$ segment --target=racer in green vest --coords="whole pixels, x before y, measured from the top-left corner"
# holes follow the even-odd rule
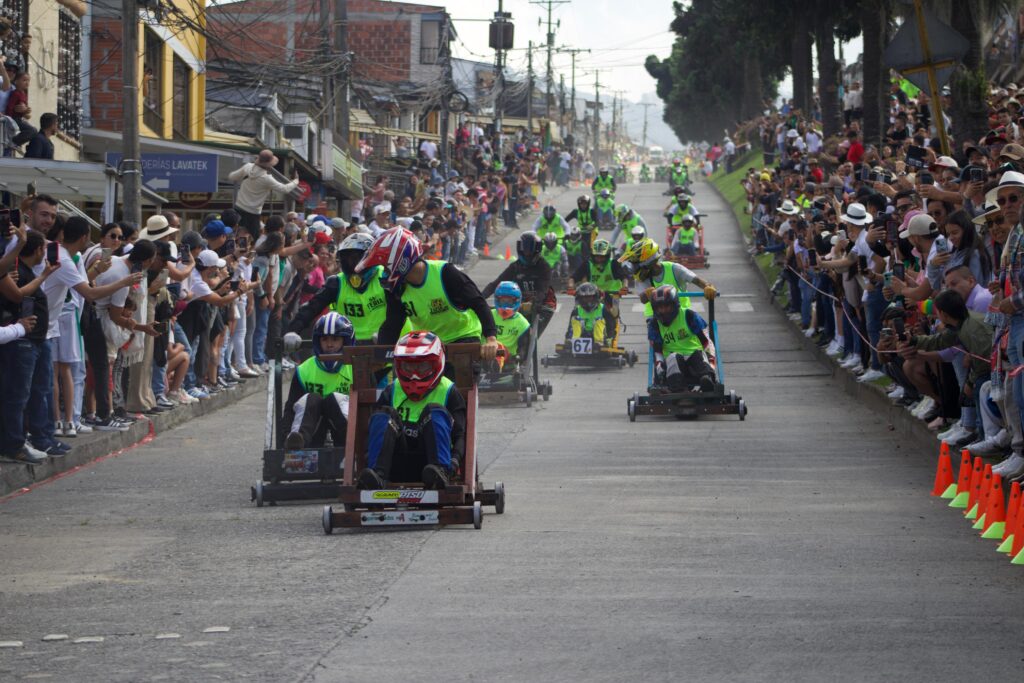
[[[353,326],[347,318],[335,312],[330,312],[317,320],[313,327],[312,338],[313,355],[296,368],[283,412],[281,431],[287,431],[285,446],[288,450],[323,446],[329,431],[334,447],[342,447],[347,433],[348,396],[352,380],[352,367],[335,360],[325,360],[322,356],[341,353],[344,347],[355,341]]]
[[[565,248],[563,248],[557,235],[553,232],[549,232],[543,236],[543,245],[541,251],[541,257],[549,266],[553,275],[560,278],[565,278],[568,274],[568,257]]]
[[[602,296],[600,291],[593,283],[584,283],[576,290],[575,299],[576,305],[570,317],[570,321],[566,333],[566,345],[572,345],[574,339],[590,338],[595,346],[600,347],[605,346],[608,327],[604,306],[601,302]]]
[[[637,212],[625,204],[621,204],[615,209],[616,226],[609,241],[614,247],[620,235],[629,235],[635,227],[642,226],[646,231],[647,227],[645,221]]]
[[[327,309],[341,314],[349,319],[354,329],[356,344],[372,344],[385,320],[388,308],[388,295],[381,283],[382,267],[376,266],[362,273],[356,273],[356,267],[374,241],[371,235],[356,233],[346,238],[340,245],[336,256],[341,272],[328,278],[322,288],[307,302],[300,307],[290,322],[285,337],[286,351],[289,347],[297,348],[301,339],[298,335],[312,323],[314,319]]]
[[[686,291],[689,282],[703,289],[705,298],[710,299],[716,295],[717,291],[713,285],[699,277],[692,271],[680,264],[663,261],[658,245],[648,237],[637,242],[619,258],[619,262],[628,266],[632,273],[635,283],[635,290],[645,307],[645,318],[649,319],[654,315],[649,299],[655,287],[668,284],[680,291]],[[679,297],[681,307],[689,308],[689,297]]]
[[[617,191],[617,185],[613,176],[611,175],[607,166],[601,166],[598,175],[594,180],[591,187],[594,194],[598,194],[606,190],[613,194]]]
[[[598,227],[606,229],[612,227],[614,223],[614,207],[615,209],[614,195],[609,189],[604,189],[597,195],[596,204],[596,211],[598,222]]]
[[[491,311],[498,330],[498,340],[506,349],[509,355],[518,363],[524,363],[529,349],[530,322],[519,312],[522,301],[522,295],[519,286],[510,281],[502,281],[495,290],[494,299],[495,308]],[[514,367],[515,363],[507,364]]]
[[[672,193],[676,187],[687,187],[689,183],[688,174],[688,167],[680,158],[674,158],[668,175],[669,187],[669,193]]]
[[[651,182],[651,175],[649,167],[646,163],[642,163],[641,168],[639,174],[639,181],[642,183],[647,183]]]
[[[390,292],[386,317],[378,335],[378,343],[389,344],[397,339],[408,318],[415,329],[429,329],[438,335],[443,343],[485,340],[480,352],[483,360],[493,360],[497,352],[496,328],[487,302],[473,281],[464,273],[447,262],[422,259],[422,246],[411,232],[399,226],[386,231],[376,239],[356,268],[356,272],[364,272],[376,266],[383,266],[383,288]]]
[[[533,229],[542,240],[547,233],[555,234],[560,241],[563,238],[569,227],[564,218],[561,217],[554,206],[549,205],[544,207],[542,214],[534,223]]]
[[[678,255],[695,255],[698,253],[699,235],[696,223],[692,216],[687,215],[683,217],[682,222],[674,234],[670,248],[672,252]]]
[[[556,293],[551,283],[551,269],[541,256],[542,242],[535,233],[528,231],[521,234],[516,245],[518,258],[510,263],[497,277],[484,287],[482,296],[488,296],[494,293],[498,285],[504,281],[512,281],[518,285],[523,295],[522,312],[536,327],[538,337],[542,335],[548,323],[554,314],[557,303]]]
[[[655,358],[655,385],[664,387],[673,392],[684,391],[696,386],[703,392],[712,392],[716,387],[715,372],[704,349],[710,344],[706,334],[707,324],[693,309],[681,309],[677,288],[670,285],[663,285],[656,288],[651,296],[654,315],[648,322],[648,335]]]
[[[367,466],[358,474],[358,486],[362,489],[383,489],[391,481],[403,482],[422,481],[426,488],[443,490],[457,473],[465,451],[467,408],[465,400],[452,381],[444,376],[445,362],[444,348],[438,335],[428,331],[414,331],[403,336],[395,346],[393,355],[395,379],[380,395],[376,410],[370,417],[367,444]]]
[[[599,225],[599,218],[596,210],[591,205],[591,197],[587,195],[581,195],[577,200],[577,207],[565,217],[566,223],[575,220],[579,229],[583,235],[583,259],[589,259],[593,242],[596,238]]]
[[[637,242],[647,237],[645,228],[641,226],[637,225],[626,235],[624,243],[617,253],[618,256],[620,256],[632,247]]]
[[[583,262],[584,258],[583,254],[584,240],[581,230],[577,227],[572,227],[563,244],[565,250],[568,262],[568,271],[573,272]]]
[[[617,323],[619,314],[618,301],[624,280],[628,275],[619,262],[611,258],[611,245],[607,240],[601,239],[595,242],[593,252],[589,261],[582,264],[571,276],[568,285],[571,290],[578,283],[588,282],[594,284],[603,295],[603,312],[605,316],[607,329],[615,332],[611,339],[617,339],[618,328]]]

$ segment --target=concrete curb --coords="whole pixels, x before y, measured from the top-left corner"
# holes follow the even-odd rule
[[[233,389],[223,391],[197,403],[176,406],[173,410],[140,419],[126,432],[95,432],[64,441],[73,447],[66,457],[49,459],[38,465],[29,465],[5,462],[0,463],[0,498],[15,494],[50,479],[85,467],[101,458],[117,454],[142,444],[162,433],[196,418],[209,414],[254,394],[266,391],[267,376],[248,379]]]
[[[833,383],[847,394],[852,396],[887,420],[890,430],[910,439],[917,446],[926,453],[936,453],[938,448],[938,442],[934,433],[929,430],[924,422],[912,416],[909,411],[892,403],[882,389],[878,385],[859,383],[856,375],[840,367],[836,360],[827,355],[812,339],[805,337],[801,330],[787,319],[787,327],[801,346],[821,363],[830,370]],[[730,217],[742,241],[746,243],[745,236],[731,207],[716,186],[712,182],[702,181],[710,187],[728,208]],[[772,285],[766,274],[751,257],[748,264],[757,273],[765,288],[765,299],[770,301],[769,291]],[[785,314],[777,301],[771,302],[781,316]]]

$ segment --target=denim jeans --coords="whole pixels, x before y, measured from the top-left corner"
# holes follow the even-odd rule
[[[885,299],[880,287],[867,292],[867,298],[864,305],[867,335],[872,346],[877,347],[879,342],[882,325],[882,317],[888,304]],[[871,351],[871,368],[880,369],[880,364],[876,351]]]
[[[812,308],[815,298],[816,293],[811,283],[808,278],[814,277],[813,274],[810,275],[806,274],[799,279],[800,305],[801,323],[802,327],[807,328],[811,325],[812,319]]]
[[[1009,368],[1014,368],[1022,363],[1022,357],[1024,357],[1024,316],[1014,314],[1009,323],[1009,336],[1007,348],[1007,355],[1009,362]],[[1024,372],[1012,378],[1012,388],[1013,398],[1017,408],[1017,415],[1007,415],[1007,420],[1015,419],[1020,424],[1024,423]]]
[[[53,372],[49,342],[32,341],[24,338],[9,343],[0,347],[0,355],[3,365],[3,394],[0,398],[3,426],[1,452],[8,454],[16,453],[25,443],[26,437],[24,426],[26,417],[34,446],[44,451],[57,443],[54,438],[54,423],[52,411]]]
[[[167,388],[166,381],[166,366],[159,366],[154,362],[151,368],[151,385],[154,396],[158,397],[165,396]]]
[[[74,403],[73,408],[73,422],[78,425],[81,421],[81,418],[87,372],[86,367],[86,361],[83,359],[71,365],[73,384]]]
[[[263,308],[257,305],[255,312],[255,327],[253,335],[253,362],[257,365],[262,365],[267,362],[266,351],[265,347],[268,334],[269,324],[269,320],[271,312],[271,308]]]

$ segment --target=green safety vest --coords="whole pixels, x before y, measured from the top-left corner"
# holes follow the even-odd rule
[[[397,411],[403,422],[413,424],[418,423],[423,410],[426,406],[433,404],[446,405],[448,395],[454,384],[451,380],[446,377],[442,376],[438,384],[420,400],[416,401],[408,397],[403,390],[399,381],[394,381],[392,385],[392,408]]]
[[[801,194],[795,201],[796,204],[802,208],[806,209],[811,207],[813,201],[803,194]]]
[[[306,393],[313,393],[325,398],[333,393],[348,394],[353,380],[351,365],[342,365],[337,372],[329,372],[320,367],[314,355],[298,366],[297,371],[298,380]]]
[[[339,286],[337,300],[330,305],[329,309],[347,317],[353,325],[356,339],[362,341],[371,340],[383,324],[386,317],[386,293],[380,282],[380,273],[381,267],[377,266],[363,275],[364,282],[369,278],[369,283],[365,290],[361,292],[356,289],[343,274],[338,274]]]
[[[667,283],[680,291],[686,292],[686,288],[685,284],[681,286],[676,280],[674,275],[673,264],[668,262],[661,262],[662,270],[660,275],[651,278],[651,286],[656,288]],[[680,296],[679,299],[681,308],[684,309],[691,307],[690,297]],[[653,309],[651,303],[645,303],[644,314],[647,319],[653,317]]]
[[[614,192],[614,180],[611,174],[603,178],[599,173],[592,186],[593,192],[598,193],[605,189],[609,190],[610,192]]]
[[[671,215],[671,225],[681,225],[682,218],[687,215],[693,215],[691,210],[693,205],[688,201],[686,208],[682,207],[677,197],[674,201],[677,211]]]
[[[540,226],[537,232],[538,237],[542,239],[547,234],[550,232],[555,233],[561,242],[564,236],[564,229],[562,226],[562,221],[560,215],[556,214],[551,221],[547,221],[543,216],[540,219]]]
[[[588,262],[588,281],[594,284],[603,292],[609,292],[616,293],[622,288],[622,281],[613,277],[611,261],[609,258],[602,269],[597,270],[592,260]]]
[[[638,226],[640,222],[640,217],[634,211],[632,217],[628,220],[620,222],[620,227],[622,231],[627,235],[633,228]]]
[[[696,226],[688,229],[684,227],[680,227],[676,233],[680,245],[686,245],[693,244],[696,238],[697,232]]]
[[[575,311],[575,316],[582,324],[582,328],[584,332],[590,333],[594,333],[594,327],[597,321],[603,319],[604,313],[604,309],[603,304],[599,304],[593,311],[586,311],[582,306],[577,305]]]
[[[671,174],[672,183],[677,186],[681,185],[685,185],[688,177],[688,172],[685,166],[677,168],[673,168]]]
[[[610,211],[615,208],[615,200],[609,197],[608,199],[601,199],[599,196],[597,199],[597,211]]]
[[[687,355],[702,350],[703,346],[700,340],[690,329],[686,322],[685,310],[681,309],[679,313],[668,327],[657,320],[658,327],[662,340],[662,354],[677,353]]]
[[[482,329],[481,322],[472,310],[460,310],[453,305],[444,289],[441,274],[445,261],[426,260],[427,272],[424,280],[418,287],[407,282],[401,295],[405,316],[411,320],[415,329],[429,330],[438,335],[443,343],[450,343],[460,339],[481,337]]]
[[[582,240],[572,240],[568,239],[563,243],[568,256],[575,256],[581,254],[582,248]]]
[[[577,222],[581,232],[588,233],[597,229],[597,224],[592,215],[590,208],[584,212],[577,210]]]
[[[518,311],[509,319],[502,318],[497,309],[492,309],[492,314],[497,330],[497,341],[505,346],[509,353],[514,356],[518,354],[518,345],[520,337],[529,329],[530,325],[528,320]]]
[[[555,249],[550,249],[545,245],[540,252],[543,259],[551,268],[555,268],[561,261],[561,245],[556,245]]]

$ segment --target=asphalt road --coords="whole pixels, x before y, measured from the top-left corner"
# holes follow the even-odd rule
[[[928,681],[1020,676],[1024,603],[1020,573],[951,511],[929,497],[934,456],[901,446],[880,418],[831,385],[830,370],[802,351],[785,319],[767,304],[725,207],[706,186],[698,186],[697,204],[705,214],[713,267],[705,273],[722,291],[718,313],[727,384],[746,399],[751,415],[684,421],[625,417],[625,398],[645,385],[645,341],[641,314],[626,300],[624,341],[642,355],[637,367],[603,372],[548,371],[555,390],[550,403],[481,410],[479,442],[485,481],[504,480],[509,492],[505,515],[486,515],[483,528],[322,534],[319,505],[253,508],[247,488],[260,473],[264,404],[258,396],[162,435],[153,442],[0,504],[0,641],[21,641],[21,647],[0,647],[0,680],[106,681],[205,680],[338,681],[446,680],[453,681]],[[619,195],[660,227],[661,185],[623,187]],[[549,351],[567,321],[568,300],[541,343]],[[473,272],[484,283],[497,273],[502,262],[484,260]],[[560,209],[572,205],[575,192],[560,198]]]

